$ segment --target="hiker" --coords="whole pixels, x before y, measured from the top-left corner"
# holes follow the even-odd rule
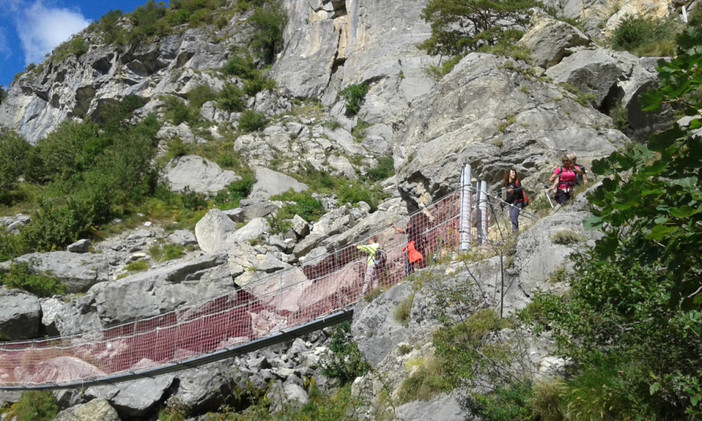
[[[360,295],[364,295],[369,288],[371,288],[375,279],[376,265],[376,255],[380,247],[377,236],[371,236],[369,239],[367,244],[363,245],[357,245],[357,249],[367,254],[367,265],[364,280],[364,285]]]
[[[421,268],[424,260],[424,256],[417,248],[417,242],[421,236],[417,227],[412,222],[408,222],[407,229],[403,229],[395,227],[394,228],[398,233],[407,234],[408,238],[407,245],[401,250],[405,252],[406,260],[406,275],[408,275],[417,269]]]
[[[548,190],[549,192],[556,189],[555,199],[559,205],[563,205],[571,199],[576,180],[577,174],[583,175],[582,171],[577,165],[576,167],[568,155],[563,155],[562,160],[562,166],[555,169],[549,180],[553,185]]]
[[[427,263],[428,243],[424,231],[429,224],[433,221],[433,215],[426,209],[412,216],[408,222],[406,229],[395,228],[396,232],[407,234],[407,246],[402,250],[406,252],[407,260],[407,272],[408,274],[417,269],[425,267]]]
[[[519,228],[518,218],[524,203],[524,196],[522,187],[517,173],[515,169],[510,169],[503,175],[503,185],[506,189],[506,195],[505,200],[509,205],[509,213],[512,226],[512,232],[514,233],[518,232]]]
[[[569,156],[573,164],[574,165],[578,167],[582,172],[582,174],[576,173],[576,177],[575,184],[578,185],[587,185],[588,181],[586,173],[586,168],[581,165],[577,164],[577,157],[575,153],[571,152]]]

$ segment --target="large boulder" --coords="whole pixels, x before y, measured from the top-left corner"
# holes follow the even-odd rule
[[[41,332],[41,307],[39,299],[33,295],[20,290],[10,289],[0,286],[0,340],[4,341],[36,338]]]
[[[120,421],[120,418],[116,410],[111,406],[107,400],[101,399],[94,399],[86,403],[73,406],[63,410],[57,414],[53,421],[92,421],[96,420],[107,421]]]
[[[536,12],[532,16],[530,27],[521,39],[519,40],[518,45],[525,47],[531,52],[530,61],[536,65],[545,68],[552,66],[560,62],[563,58],[571,53],[574,47],[585,46],[591,42],[588,36],[578,29],[567,23],[553,18],[542,12]]]
[[[151,378],[146,378],[109,385],[91,386],[85,392],[85,397],[107,400],[118,412],[122,419],[133,419],[141,417],[145,415],[155,408],[158,403],[162,402],[164,396],[172,385],[174,380],[173,375],[162,375]]]
[[[195,235],[200,248],[207,253],[214,253],[226,247],[226,241],[230,234],[234,233],[237,228],[235,223],[225,213],[220,210],[215,208],[210,210],[203,218],[198,221],[195,227]]]
[[[232,170],[223,170],[215,163],[199,156],[189,155],[174,158],[166,166],[165,178],[169,186],[172,191],[180,192],[189,191],[199,193],[212,194],[224,189],[230,184],[240,179]]]
[[[290,190],[297,192],[302,192],[307,190],[308,186],[298,181],[291,177],[264,167],[257,167],[255,170],[256,181],[248,198],[252,200],[265,200],[269,199],[273,196],[284,193]]]

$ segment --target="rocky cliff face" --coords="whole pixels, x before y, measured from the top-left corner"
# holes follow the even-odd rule
[[[496,186],[503,171],[512,166],[525,175],[524,185],[537,198],[562,153],[574,151],[585,166],[632,141],[615,127],[607,112],[616,100],[634,111],[639,93],[656,83],[651,61],[599,48],[590,39],[600,33],[596,23],[612,6],[605,2],[551,2],[567,17],[584,17],[588,33],[537,13],[522,43],[532,51],[533,63],[478,53],[468,55],[439,82],[428,76],[426,67],[439,62],[416,48],[431,32],[419,16],[427,0],[380,1],[368,0],[295,0],[282,2],[290,18],[284,34],[285,46],[269,72],[279,88],[250,97],[248,105],[272,118],[266,129],[231,139],[234,152],[256,171],[258,182],[240,208],[229,211],[212,210],[193,231],[171,233],[151,224],[92,246],[100,253],[75,245],[67,251],[23,256],[22,260],[39,272],[48,271],[69,283],[76,294],[42,300],[4,291],[0,327],[5,340],[48,333],[70,335],[157,314],[244,287],[260,274],[296,268],[300,280],[328,253],[389,226],[457,187],[462,164],[471,164],[479,177]],[[85,54],[58,62],[52,59],[20,77],[9,89],[7,100],[0,105],[0,126],[15,130],[34,145],[67,119],[99,118],[104,106],[132,94],[143,98],[146,105],[133,118],[154,112],[163,114],[162,95],[184,97],[198,84],[218,89],[237,80],[218,71],[228,60],[232,47],[245,45],[248,29],[236,15],[223,29],[195,28],[148,43],[128,48],[104,45],[96,34],[86,34],[90,47]],[[321,374],[318,357],[324,350],[328,331],[217,365],[167,376],[62,395],[63,407],[97,405],[96,411],[118,412],[123,419],[147,417],[168,400],[179,401],[197,413],[219,407],[219,397],[247,387],[247,380],[259,386],[275,383],[275,403],[306,400],[302,379],[314,376],[319,386],[331,385]],[[396,385],[405,376],[403,361],[431,353],[426,341],[437,320],[430,313],[433,291],[423,290],[413,306],[408,327],[395,325],[387,315],[410,294],[407,286],[399,286],[373,304],[360,306],[352,329],[365,356]],[[283,204],[268,199],[291,188],[301,192],[308,187],[290,177],[306,166],[354,180],[385,156],[392,156],[397,174],[381,184],[390,197],[372,213],[369,206],[340,206],[334,197],[323,198],[328,213],[314,225],[297,217],[288,231],[271,235],[267,223]],[[554,234],[565,229],[591,242],[597,235],[584,232],[581,224],[587,205],[583,200],[568,210],[542,220],[519,238],[514,269],[507,275],[512,288],[506,299],[506,312],[524,307],[535,288],[560,288],[543,281],[553,272],[567,264],[567,253],[553,242]],[[170,163],[164,176],[177,191],[187,188],[209,194],[227,184],[211,181],[239,177],[197,157],[187,156]],[[493,258],[468,269],[459,262],[432,270],[451,283],[479,273],[480,306],[495,306],[497,262]],[[394,414],[401,419],[435,419],[440,416],[469,417],[457,403],[461,396],[451,395],[427,404],[405,404]],[[126,264],[145,257],[150,246],[164,242],[191,247],[185,258],[124,277]],[[200,110],[215,140],[237,125],[237,116],[209,102]],[[347,86],[362,83],[370,88],[357,116],[347,117],[338,93]],[[208,142],[186,125],[164,124],[159,136],[164,142],[177,137],[186,142]],[[539,373],[549,360],[549,344],[535,341],[530,368]],[[372,401],[384,384],[369,376],[358,381],[356,392]],[[318,100],[323,109],[318,113],[291,112],[298,100]],[[585,103],[561,85],[568,83],[596,97],[595,103]],[[655,129],[655,120],[638,116],[631,123],[644,132]],[[24,215],[2,222],[13,229],[27,221]],[[415,347],[413,354],[399,355],[398,346],[408,342]],[[25,313],[18,314],[19,300],[31,302]],[[660,2],[646,2],[646,6],[660,10]]]

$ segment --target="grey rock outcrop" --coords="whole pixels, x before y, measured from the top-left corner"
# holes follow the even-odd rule
[[[375,367],[395,349],[398,344],[408,341],[410,334],[406,327],[401,320],[396,320],[394,309],[405,301],[412,299],[412,286],[409,282],[392,287],[388,292],[377,298],[369,304],[362,299],[355,309],[354,319],[352,325],[352,333],[359,349],[369,363]]]
[[[398,420],[405,421],[459,421],[478,420],[479,418],[471,415],[466,411],[465,407],[455,396],[443,394],[437,397],[429,402],[415,401],[404,404],[398,407],[396,414]]]
[[[197,223],[195,229],[195,233],[200,249],[208,253],[217,252],[225,247],[227,237],[237,229],[236,225],[228,216],[218,209],[212,209],[201,219]]]
[[[169,36],[157,43],[143,43],[130,48],[103,44],[95,33],[83,33],[92,48],[78,58],[71,56],[60,62],[51,60],[40,65],[35,72],[24,73],[9,89],[7,100],[0,104],[0,126],[15,130],[33,144],[55,129],[65,119],[99,118],[108,106],[129,95],[136,95],[148,100],[164,94],[184,93],[201,83],[212,86],[217,86],[216,80],[198,71],[221,68],[226,62],[229,49],[246,39],[247,30],[234,22],[214,37],[210,36],[208,28],[193,28]]]
[[[178,261],[171,261],[160,267],[107,283],[97,284],[88,291],[85,298],[94,308],[104,325],[111,325],[141,318],[155,316],[175,309],[181,306],[201,302],[207,299],[224,295],[231,291],[233,283],[226,264],[226,254],[205,254],[197,258]]]
[[[0,225],[6,232],[17,235],[19,232],[20,227],[27,225],[30,221],[30,216],[19,213],[14,216],[8,216],[0,217]]]
[[[109,264],[106,256],[98,253],[74,253],[66,251],[57,251],[45,253],[33,253],[20,256],[12,261],[0,263],[0,269],[9,270],[13,264],[27,264],[30,271],[37,274],[42,274],[57,278],[66,286],[67,292],[85,292],[94,284],[108,280],[110,276]]]
[[[579,50],[547,70],[546,74],[558,83],[567,83],[577,88],[581,93],[594,95],[596,107],[608,112],[619,102],[626,111],[629,122],[637,137],[643,138],[662,128],[673,120],[668,106],[658,113],[644,113],[641,109],[641,104],[638,99],[641,95],[658,86],[658,76],[655,68],[657,60],[650,58],[639,58],[627,52],[612,51],[600,48]]]
[[[542,82],[538,78],[509,70],[505,67],[521,65],[507,58],[474,53],[465,57],[437,86],[433,95],[418,99],[410,111],[403,116],[404,124],[395,137],[395,153],[404,160],[398,174],[401,179],[399,187],[403,197],[414,203],[425,204],[452,191],[457,184],[461,167],[468,163],[481,172],[475,175],[489,182],[499,181],[505,168],[514,167],[522,174],[531,175],[567,151],[575,151],[578,156],[602,157],[629,143],[629,139],[613,127],[611,119],[591,108],[579,105],[571,95],[554,85]]]
[[[287,45],[272,69],[272,76],[296,96],[323,98],[323,103],[329,105],[336,102],[338,92],[350,84],[368,83],[372,86],[360,116],[366,121],[373,123],[381,116],[390,115],[407,106],[415,98],[431,89],[433,82],[423,70],[425,66],[437,61],[417,49],[415,45],[430,35],[430,27],[419,18],[424,2],[408,2],[384,4],[367,0],[344,2],[329,0],[299,0],[284,3],[290,18],[285,35]]]

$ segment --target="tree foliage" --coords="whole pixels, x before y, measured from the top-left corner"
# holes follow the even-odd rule
[[[647,94],[643,100],[646,110],[656,110],[663,104],[669,104],[692,118],[686,126],[679,125],[653,136],[647,145],[638,145],[594,163],[593,172],[606,176],[602,185],[589,197],[595,208],[589,225],[604,228],[605,237],[597,243],[595,251],[600,258],[626,265],[636,263],[656,268],[659,272],[659,278],[673,283],[674,293],[670,303],[671,307],[683,306],[689,308],[702,303],[697,279],[701,271],[702,255],[690,252],[698,247],[702,238],[702,183],[700,178],[702,167],[702,143],[696,131],[702,127],[698,109],[702,108],[702,77],[698,66],[702,65],[702,32],[691,29],[679,37],[680,50],[677,57],[670,62],[662,62],[659,68],[661,89]]]
[[[652,137],[646,145],[636,145],[593,163],[593,172],[604,176],[602,185],[588,196],[594,210],[586,225],[602,229],[603,236],[591,251],[575,260],[577,277],[571,281],[572,290],[568,297],[541,296],[534,300],[555,327],[563,352],[575,362],[575,373],[560,396],[567,401],[568,410],[585,418],[626,419],[678,419],[699,417],[702,413],[702,393],[699,382],[702,372],[702,324],[700,276],[702,269],[699,248],[702,243],[702,146],[698,131],[702,126],[699,110],[702,106],[700,66],[702,62],[702,32],[691,28],[678,38],[678,55],[673,61],[659,63],[660,89],[650,93],[642,101],[650,111],[667,104],[690,116],[688,124],[675,126]]]
[[[0,161],[0,202],[2,202],[4,197],[16,186],[18,178],[22,173],[30,148],[29,144],[23,139],[14,133],[2,131],[0,134],[0,155],[2,158]]]
[[[453,56],[476,50],[483,46],[489,46],[497,44],[508,30],[525,27],[529,19],[529,9],[538,4],[533,0],[500,0],[496,1],[482,0],[430,0],[422,12],[422,19],[431,24],[432,34],[430,38],[419,45],[419,48],[426,50],[430,55],[444,55]]]
[[[251,47],[266,64],[273,64],[277,53],[281,51],[283,47],[283,31],[287,23],[287,16],[285,12],[279,4],[275,2],[265,2],[262,6],[256,7],[249,21],[256,30],[251,41]]]

